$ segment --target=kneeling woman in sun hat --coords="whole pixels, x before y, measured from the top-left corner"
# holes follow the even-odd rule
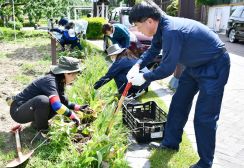
[[[127,80],[126,76],[131,67],[137,62],[138,58],[135,57],[130,50],[129,50],[125,48],[120,48],[118,44],[114,44],[107,49],[108,56],[110,57],[113,62],[107,73],[97,81],[94,85],[94,89],[98,89],[99,88],[111,80],[114,79],[118,89],[118,93],[122,94],[128,81]],[[147,90],[147,89],[151,82],[147,82],[141,86],[134,86],[129,90],[128,95],[135,96],[139,95],[142,91]]]
[[[55,66],[52,66],[50,72],[46,74],[46,75],[35,80],[30,84],[21,92],[15,96],[11,97],[13,101],[10,106],[10,114],[13,119],[14,120],[19,123],[24,123],[33,122],[37,130],[44,130],[48,128],[48,120],[57,114],[61,114],[67,116],[72,120],[78,125],[80,124],[80,120],[73,111],[81,111],[88,106],[82,106],[72,103],[68,101],[64,94],[65,85],[71,84],[75,79],[77,75],[81,70],[79,60],[75,58],[69,57],[61,57],[59,60],[59,64]]]

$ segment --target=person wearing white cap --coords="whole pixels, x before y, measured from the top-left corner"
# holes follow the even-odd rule
[[[107,49],[108,57],[110,57],[113,62],[113,63],[106,74],[97,81],[94,85],[94,89],[98,89],[99,88],[111,80],[114,79],[118,89],[118,91],[121,95],[126,85],[127,81],[126,75],[130,69],[138,60],[132,53],[131,51],[125,48],[121,48],[118,44],[114,44]],[[128,95],[132,96],[132,97],[136,96],[136,97],[141,93],[145,91],[147,91],[147,89],[151,82],[147,82],[143,85],[138,87],[139,86],[134,86],[129,90]]]

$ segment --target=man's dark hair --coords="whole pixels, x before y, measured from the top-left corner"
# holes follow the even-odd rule
[[[58,23],[59,25],[64,26],[67,24],[69,23],[67,22],[69,22],[67,18],[61,18]]]
[[[150,0],[147,0],[135,5],[130,12],[129,19],[129,21],[131,24],[137,22],[144,22],[146,19],[151,18],[154,20],[159,21],[161,16],[163,16],[165,14],[154,2]]]
[[[65,25],[65,29],[70,30],[68,29],[73,29],[75,26],[76,25],[72,22],[70,22]]]
[[[102,33],[105,34],[106,34],[106,32],[111,30],[112,28],[113,27],[111,23],[107,23],[103,25],[102,29]]]

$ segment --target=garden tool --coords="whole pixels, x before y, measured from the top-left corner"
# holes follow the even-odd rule
[[[21,147],[19,135],[19,131],[20,131],[22,127],[21,125],[19,125],[15,126],[15,127],[11,129],[11,133],[12,131],[15,135],[16,143],[18,158],[15,159],[10,162],[5,166],[8,167],[14,167],[18,166],[23,163],[33,154],[34,150],[33,150],[26,154],[23,154],[21,151]]]
[[[127,96],[129,90],[132,86],[132,83],[131,82],[127,83],[127,84],[118,103],[118,105],[116,109],[114,111],[112,115],[113,118],[118,112],[121,108],[126,96]],[[105,134],[108,135],[108,133],[109,133],[114,121],[113,119],[111,120],[110,121],[108,125],[108,127]]]

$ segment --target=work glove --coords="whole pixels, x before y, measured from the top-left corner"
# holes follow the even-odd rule
[[[76,126],[79,126],[80,124],[80,120],[74,112],[72,112],[69,118],[73,121],[75,122]]]
[[[139,64],[135,64],[129,71],[126,76],[128,81],[129,81],[133,78],[139,74],[139,68],[140,68]]]
[[[89,107],[89,105],[87,104],[83,104],[85,105],[81,105],[79,109],[81,111],[82,111]]]
[[[143,73],[138,73],[138,74],[129,80],[127,81],[132,83],[132,85],[136,86],[140,86],[146,82],[145,78],[143,77]]]
[[[88,114],[90,114],[94,112],[93,109],[92,110],[88,104],[84,104],[86,105],[82,105],[80,108],[80,111],[84,112]]]

